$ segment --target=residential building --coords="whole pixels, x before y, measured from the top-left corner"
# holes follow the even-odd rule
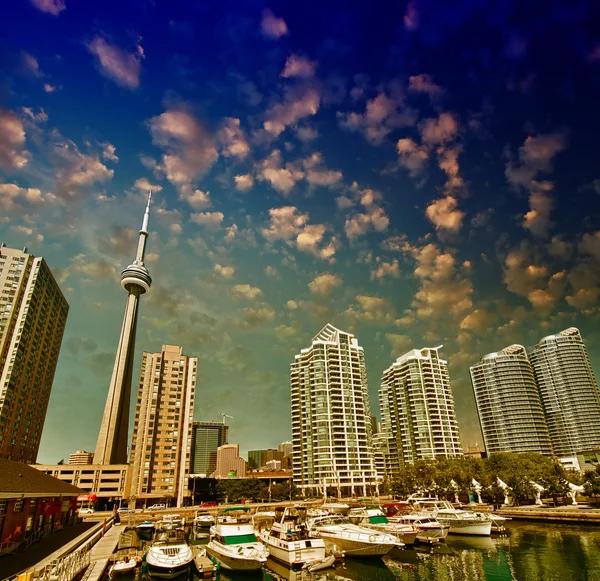
[[[44,259],[28,254],[26,247],[23,251],[8,248],[3,243],[0,249],[0,458],[29,463],[36,461],[42,432],[69,308],[68,304]]]
[[[280,460],[272,459],[270,460],[269,460],[265,463],[265,467],[270,471],[278,471],[282,469],[282,463]]]
[[[76,452],[69,455],[69,465],[89,465],[93,463],[94,453],[85,451],[84,450],[80,450]]]
[[[491,353],[483,357],[480,362],[470,367],[470,375],[486,451],[490,454],[497,452],[525,453],[534,452],[550,456],[552,452],[549,434],[540,397],[535,380],[533,370],[524,347],[520,345],[512,345],[496,353]]]
[[[190,468],[190,473],[198,477],[207,477],[216,470],[217,456],[217,451],[219,447],[228,443],[228,431],[229,427],[223,423],[219,423],[212,421],[192,422],[192,438]]]
[[[292,456],[293,446],[291,441],[287,441],[279,444],[278,449],[283,455],[281,460],[282,464],[282,469],[292,469]]]
[[[144,263],[145,250],[148,234],[148,225],[151,197],[150,193],[139,235],[137,251],[135,261],[121,272],[121,286],[128,293],[125,312],[108,393],[95,451],[94,464],[127,464],[127,446],[129,435],[129,416],[134,352],[140,296],[150,291],[152,280]]]
[[[246,461],[239,456],[239,444],[228,444],[219,447],[217,453],[217,468],[211,477],[218,478],[236,477],[241,478],[246,477],[247,467]]]
[[[129,495],[145,502],[167,498],[177,499],[177,507],[181,506],[188,489],[187,482],[190,472],[192,427],[198,358],[185,355],[181,346],[163,345],[161,352],[155,353],[143,352],[131,446]]]
[[[248,450],[248,470],[258,469],[262,467],[263,463],[263,455],[267,450]]]
[[[364,495],[375,493],[377,485],[371,438],[371,418],[364,352],[354,335],[346,333],[328,323],[314,338],[310,347],[301,350],[291,365],[291,404],[294,484],[301,490],[303,495],[320,495],[329,487],[333,487],[340,494],[353,495],[360,492]]]
[[[600,393],[583,340],[578,329],[570,328],[555,335],[551,335],[541,339],[529,354],[545,414],[553,452],[557,457],[574,457],[579,452],[600,447]]]
[[[382,419],[387,436],[396,442],[398,463],[413,463],[419,459],[430,459],[461,456],[462,451],[455,411],[454,401],[450,385],[447,362],[439,357],[441,346],[434,348],[413,349],[400,357],[383,373],[380,391],[380,400]]]

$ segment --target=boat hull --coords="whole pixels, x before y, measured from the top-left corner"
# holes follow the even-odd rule
[[[345,557],[370,557],[383,556],[390,552],[396,546],[392,544],[382,543],[373,543],[344,538],[333,535],[329,535],[325,532],[320,532],[319,535],[327,544],[335,545],[344,552]]]
[[[266,542],[270,557],[290,567],[300,567],[307,563],[315,562],[324,559],[326,555],[326,548],[323,539],[310,539],[288,543],[281,543],[281,545],[276,544],[276,540],[269,538]]]
[[[153,564],[147,561],[147,571],[149,576],[155,578],[172,579],[181,575],[189,572],[191,564],[191,561],[187,563],[173,566],[168,566]]]
[[[236,571],[253,571],[260,570],[266,562],[266,559],[245,558],[232,557],[224,554],[207,545],[206,548],[207,553],[219,562],[224,569]]]
[[[491,532],[491,521],[478,522],[460,521],[453,521],[441,520],[438,516],[438,520],[443,524],[450,527],[449,530],[450,534],[462,535],[485,536],[490,536]]]

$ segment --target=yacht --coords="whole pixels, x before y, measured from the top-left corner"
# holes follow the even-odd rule
[[[449,534],[455,534],[485,536],[489,536],[491,532],[492,521],[482,514],[454,508],[451,503],[445,500],[429,499],[420,499],[416,498],[411,500],[415,513],[424,516],[431,516],[444,525],[449,526]]]
[[[162,530],[157,533],[153,542],[146,554],[146,561],[148,573],[151,577],[157,577],[169,579],[173,578],[188,572],[193,559],[193,555],[191,550],[186,541],[184,531],[180,529],[173,529],[169,530]]]
[[[330,514],[347,514],[350,508],[348,504],[340,502],[326,502],[321,505],[321,509],[326,511]]]
[[[346,557],[381,556],[385,555],[394,548],[405,546],[396,536],[353,524],[345,517],[338,515],[330,515],[309,519],[308,524],[311,537],[322,538],[328,546],[333,545],[343,551]]]
[[[261,539],[267,546],[270,556],[290,567],[299,567],[316,565],[326,559],[326,550],[325,541],[321,538],[310,538],[306,522],[307,507],[275,507],[275,517],[270,530],[262,530]]]
[[[405,545],[413,545],[417,537],[418,530],[410,524],[390,521],[378,506],[365,506],[356,508],[350,510],[347,516],[352,523],[371,529],[394,535]]]
[[[178,514],[165,514],[156,524],[159,529],[163,530],[172,529],[176,529],[185,526],[185,519]]]
[[[195,528],[209,527],[215,524],[215,518],[209,513],[205,511],[197,511],[193,520],[193,524]]]
[[[251,523],[225,522],[217,519],[217,523],[210,528],[210,540],[206,547],[207,553],[219,562],[224,569],[239,571],[252,571],[261,569],[270,554],[267,549],[256,537]]]
[[[397,515],[388,517],[388,520],[392,523],[408,524],[417,529],[417,541],[424,543],[433,544],[442,541],[447,537],[450,527],[447,525],[443,525],[431,516],[418,515],[414,514]]]

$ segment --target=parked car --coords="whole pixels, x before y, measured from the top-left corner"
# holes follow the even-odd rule
[[[209,501],[207,502],[203,502],[198,505],[200,507],[216,507],[217,505],[216,501]]]
[[[128,513],[133,512],[127,507],[119,507],[117,511],[120,514]]]
[[[166,509],[166,505],[164,504],[158,503],[160,504],[154,504],[148,507],[147,506],[147,510],[152,510],[150,511],[157,510],[161,510]]]
[[[82,507],[78,509],[78,513],[80,516],[85,515],[94,514],[94,509],[92,508]]]

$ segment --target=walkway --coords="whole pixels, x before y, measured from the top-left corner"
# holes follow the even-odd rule
[[[107,566],[109,558],[113,553],[117,547],[120,535],[123,530],[121,526],[112,526],[102,539],[99,540],[93,547],[91,551],[91,562],[85,574],[86,581],[99,581],[103,574]]]

